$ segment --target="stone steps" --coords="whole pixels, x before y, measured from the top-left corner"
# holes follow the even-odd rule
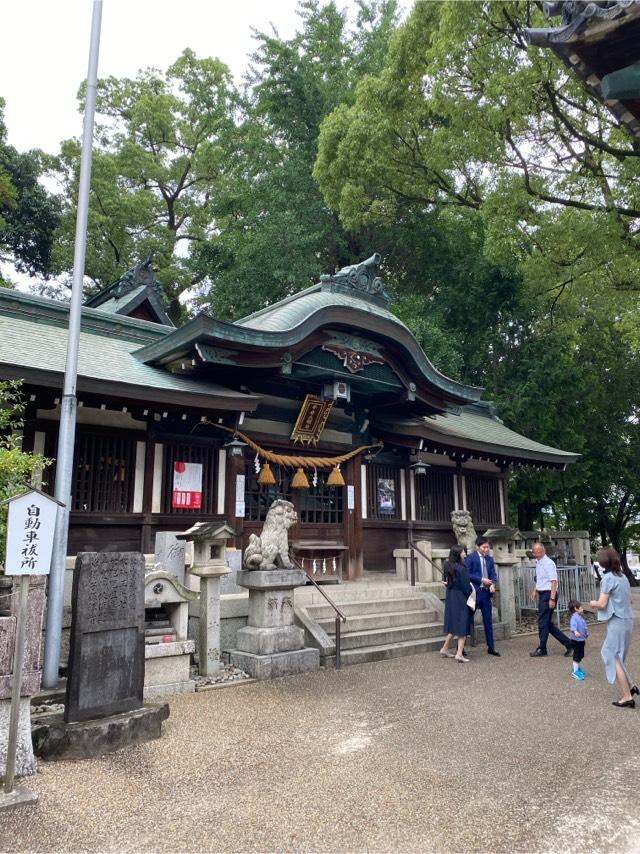
[[[387,611],[380,613],[367,613],[363,615],[353,615],[346,612],[347,622],[342,624],[342,634],[380,629],[388,629],[427,623],[438,623],[438,615],[433,611],[427,611],[424,608],[400,611]],[[318,619],[318,624],[330,635],[335,634],[335,616],[334,618]]]
[[[424,598],[417,596],[407,596],[395,598],[365,599],[356,599],[341,601],[338,597],[332,596],[337,606],[348,618],[352,617],[370,615],[377,615],[388,612],[396,613],[405,611],[422,610],[426,609]],[[329,604],[320,603],[307,605],[308,611],[314,615],[319,621],[335,617],[335,612]]]
[[[378,661],[404,656],[434,652],[441,648],[443,641],[443,636],[428,639],[414,640],[386,644],[366,646],[354,649],[345,650],[341,652],[341,662],[342,666]]]
[[[441,608],[438,599],[431,593],[415,592],[411,589],[385,588],[379,590],[362,588],[354,597],[352,589],[332,598],[348,619],[341,626],[341,665],[347,665],[382,660],[400,656],[430,652],[440,648],[443,641]],[[303,618],[307,631],[321,651],[321,660],[326,664],[335,663],[335,612],[326,602],[306,602],[303,608]]]

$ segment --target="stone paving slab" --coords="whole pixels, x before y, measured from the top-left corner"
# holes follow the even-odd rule
[[[433,653],[247,685],[238,691],[212,691],[174,697],[162,739],[124,751],[79,762],[43,763],[28,785],[38,793],[38,804],[0,815],[0,849],[7,852],[262,852],[266,851],[401,852],[630,852],[640,850],[640,711],[612,708],[615,693],[605,681],[599,651],[604,629],[594,628],[584,663],[589,675],[583,684],[570,678],[571,663],[552,639],[548,659],[529,659],[534,639],[522,636],[500,644],[502,658],[492,658],[476,647],[469,664],[459,664]],[[629,663],[640,678],[640,634],[637,630]]]

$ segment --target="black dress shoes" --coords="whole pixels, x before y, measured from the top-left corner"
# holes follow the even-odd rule
[[[640,693],[639,687],[635,685],[631,687],[630,692],[633,695],[639,695]]]
[[[537,648],[537,649],[530,653],[530,657],[545,657],[547,656],[547,652],[539,648]]]
[[[567,646],[564,655],[564,657],[568,657],[573,654],[573,649],[571,646]]]
[[[620,708],[635,708],[635,701],[632,697],[632,699],[625,701],[615,701],[611,704]]]
[[[488,648],[487,653],[488,651],[488,654],[493,656],[500,657],[500,653],[494,648]]]

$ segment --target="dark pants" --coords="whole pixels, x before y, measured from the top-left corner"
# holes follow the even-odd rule
[[[548,637],[550,633],[556,640],[567,648],[571,650],[571,639],[560,631],[553,621],[554,609],[549,608],[550,591],[538,591],[538,620],[539,642],[539,649],[546,653]]]
[[[485,589],[480,588],[477,592],[476,599],[476,610],[480,610],[482,614],[484,628],[487,645],[489,649],[494,649],[494,640],[492,620],[492,601],[490,593]]]
[[[578,641],[572,638],[571,642],[573,649],[573,662],[579,663],[583,660],[584,656],[585,648],[585,641]]]

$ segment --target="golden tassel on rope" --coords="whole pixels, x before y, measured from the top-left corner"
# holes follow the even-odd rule
[[[267,461],[262,467],[262,468],[257,479],[257,482],[262,485],[276,485],[276,480],[269,463]]]
[[[309,488],[309,483],[304,469],[300,466],[297,470],[291,482],[292,488]]]
[[[327,479],[327,485],[332,486],[345,486],[345,481],[341,471],[337,464],[332,470],[329,475]]]

